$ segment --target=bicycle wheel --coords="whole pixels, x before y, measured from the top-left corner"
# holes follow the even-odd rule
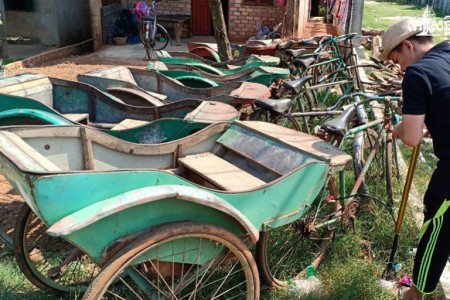
[[[167,47],[168,44],[170,39],[169,35],[167,31],[162,25],[158,24],[156,24],[156,30],[155,35],[151,41],[152,49],[157,51],[162,50]]]
[[[257,108],[250,114],[249,119],[252,121],[257,121],[270,122],[270,113],[268,110],[260,108]]]
[[[256,246],[256,258],[262,279],[270,286],[277,288],[281,288],[287,285],[288,280],[295,278],[298,274],[306,269],[309,265],[313,265],[317,268],[321,262],[334,235],[335,229],[330,223],[330,226],[324,225],[326,221],[331,220],[339,208],[339,202],[329,203],[324,198],[318,201],[298,220],[289,224],[260,234],[260,238]],[[337,192],[336,184],[334,179],[330,179],[329,184],[330,193],[336,196]]]
[[[350,74],[352,77],[354,83],[354,87],[358,90],[356,91],[364,91],[364,86],[362,83],[359,69],[358,68],[360,67],[357,67],[358,63],[357,64],[356,54],[352,53],[353,54],[350,54],[348,61],[350,66],[355,66],[350,68]]]
[[[380,187],[386,184],[385,177],[386,179],[385,161],[384,157],[385,155],[384,150],[386,143],[385,137],[381,138],[377,147],[376,144],[379,139],[378,133],[374,129],[369,129],[355,134],[352,146],[352,153],[355,178],[356,180],[366,167],[367,169],[358,192],[374,196],[378,195],[384,189],[380,189]],[[372,161],[367,165],[368,161],[367,160],[372,151],[376,151]],[[370,182],[373,190],[371,190],[366,182]],[[387,195],[382,195],[383,199]]]
[[[386,184],[387,200],[387,204],[391,207],[393,207],[394,202],[393,201],[393,188],[392,184],[393,170],[393,160],[395,161],[394,157],[393,144],[393,138],[392,133],[387,133],[386,137],[385,146],[385,174]]]
[[[294,117],[283,115],[279,115],[281,116],[277,117],[271,121],[273,123],[287,128],[296,130],[297,131],[302,131],[300,125]]]
[[[17,233],[14,236],[14,253],[18,266],[29,281],[39,288],[47,290],[57,294],[70,293],[75,293],[84,291],[99,271],[99,269],[93,260],[78,249],[66,241],[60,238],[50,236],[45,233],[48,228],[34,213],[25,203],[19,215],[17,223],[15,228]],[[67,259],[65,266],[61,264]]]
[[[259,279],[256,264],[250,252],[241,239],[226,230],[213,225],[187,222],[163,225],[149,232],[138,239],[118,253],[94,280],[86,292],[83,299],[197,299],[245,299],[250,300],[259,299]]]
[[[146,41],[145,34],[146,32],[146,28],[145,23],[140,23],[139,26],[139,36],[141,43],[145,46],[146,44],[145,39]]]
[[[280,125],[286,127],[298,130],[299,131],[307,133],[313,133],[315,125],[316,117],[296,117],[285,115],[281,115],[276,117],[272,122]],[[292,91],[289,90],[284,87],[283,88],[280,92],[280,98],[289,98],[294,99],[290,108],[290,113],[301,112],[311,112],[314,108],[314,102],[311,96],[307,90],[297,95],[292,95]]]

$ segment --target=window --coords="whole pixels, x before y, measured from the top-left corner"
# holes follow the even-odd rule
[[[274,5],[274,1],[272,0],[243,0],[243,4],[245,5],[262,6],[272,6]]]
[[[15,10],[26,11],[30,11],[34,10],[33,0],[6,0],[5,3],[5,10]]]

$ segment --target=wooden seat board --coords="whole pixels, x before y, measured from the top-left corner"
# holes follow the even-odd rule
[[[202,154],[190,155],[179,159],[180,164],[208,180],[215,185],[228,191],[238,191],[251,190],[259,187],[265,184],[265,182],[242,170],[223,159],[211,153],[200,153]]]
[[[150,104],[156,106],[162,106],[163,104],[160,100],[145,92],[129,88],[119,87],[114,87],[112,88],[108,88],[108,92],[119,92],[133,95],[148,102]]]
[[[113,127],[112,130],[124,130],[142,126],[148,124],[149,124],[149,122],[140,120],[130,119],[126,119],[124,120]]]
[[[304,152],[309,154],[314,157],[327,162],[332,166],[345,166],[350,163],[352,157],[343,151],[329,144],[317,137],[279,126],[267,122],[249,121],[236,121],[240,126],[254,130],[272,138],[283,142]]]
[[[70,113],[68,114],[62,114],[63,116],[64,117],[68,119],[73,122],[80,122],[84,120],[88,120],[89,114],[85,113],[75,114]]]

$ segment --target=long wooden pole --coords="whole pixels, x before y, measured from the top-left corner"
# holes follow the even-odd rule
[[[213,21],[213,26],[215,39],[218,46],[219,55],[222,61],[227,61],[232,59],[231,46],[228,38],[226,25],[222,7],[221,0],[209,0],[210,7]]]
[[[90,11],[91,21],[91,26],[93,42],[93,48],[94,52],[98,50],[102,45],[101,12],[102,4],[101,0],[89,0]]]
[[[2,0],[0,0],[0,7],[1,19],[2,23],[0,26],[0,33],[1,41],[0,39],[1,45],[1,57],[3,58],[7,58],[8,56],[8,51],[7,42],[6,40],[7,36],[6,25],[7,27],[6,20],[5,10],[4,1]]]
[[[399,238],[402,226],[403,220],[405,215],[407,203],[417,162],[418,157],[420,152],[420,144],[414,148],[412,154],[405,182],[400,205],[396,222],[394,238],[392,247],[391,252],[388,263],[383,275],[384,278],[388,278],[392,275],[393,265],[398,246]]]

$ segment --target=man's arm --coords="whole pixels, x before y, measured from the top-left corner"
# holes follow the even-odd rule
[[[402,115],[402,122],[396,125],[393,131],[394,137],[401,139],[403,143],[409,146],[414,147],[418,145],[422,139],[423,133],[425,115]]]

